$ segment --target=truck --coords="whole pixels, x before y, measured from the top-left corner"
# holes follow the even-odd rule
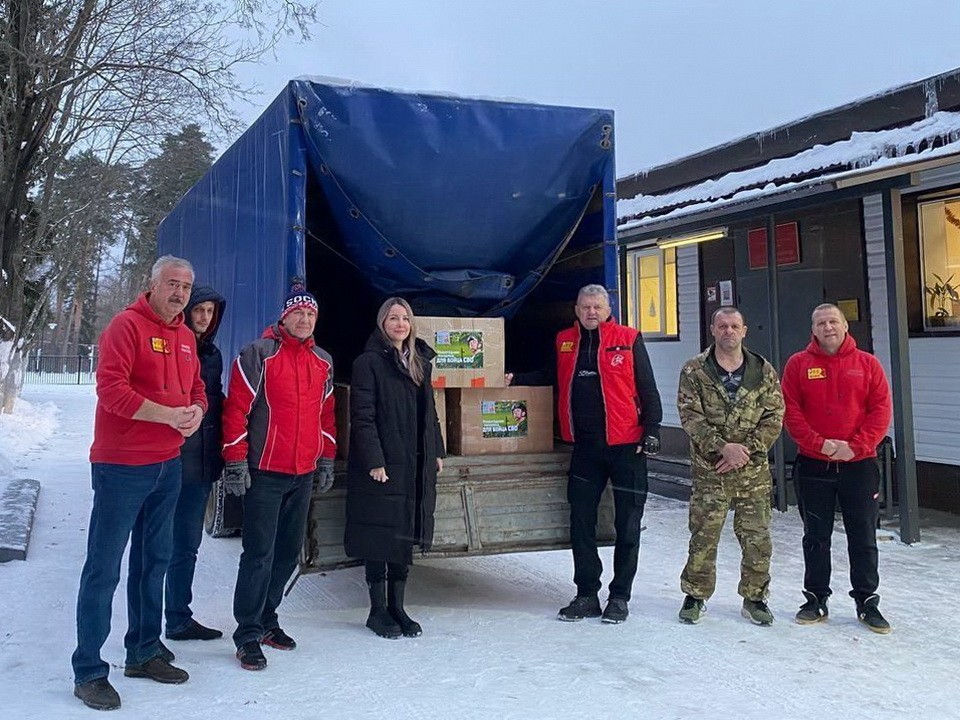
[[[336,382],[349,383],[349,370],[374,325],[376,310],[385,297],[401,294],[421,316],[505,318],[506,367],[519,371],[541,368],[552,362],[554,333],[574,320],[573,305],[578,288],[593,282],[606,286],[614,309],[619,307],[613,111],[377,88],[335,79],[306,77],[291,80],[261,115],[184,196],[158,227],[158,252],[190,259],[199,284],[211,285],[227,299],[217,341],[227,364],[276,317],[293,279],[301,279],[321,305],[315,338],[334,358]],[[561,446],[543,454],[449,457],[438,481],[435,537],[430,556],[454,556],[569,547],[566,478],[569,449]],[[357,563],[343,554],[345,464],[338,460],[335,489],[313,498],[300,572],[322,571]],[[212,494],[206,527],[221,535],[240,525],[220,486]],[[607,544],[614,540],[610,491],[601,506],[598,538]]]

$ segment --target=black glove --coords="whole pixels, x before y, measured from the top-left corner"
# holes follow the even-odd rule
[[[648,455],[655,455],[659,453],[661,446],[659,438],[653,435],[646,435],[643,439],[643,444],[642,444],[644,453]]]
[[[226,463],[223,481],[226,493],[234,495],[241,498],[250,487],[251,483],[251,478],[248,464],[246,460],[240,461],[231,461]]]
[[[327,458],[319,458],[313,477],[313,494],[319,494],[328,492],[334,486],[334,460]]]

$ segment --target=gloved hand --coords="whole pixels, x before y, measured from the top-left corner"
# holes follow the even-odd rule
[[[661,445],[659,438],[653,435],[646,435],[643,439],[643,452],[648,455],[655,455],[659,453]]]
[[[334,481],[334,460],[327,458],[319,458],[313,477],[313,493],[315,494],[328,492],[333,487]]]
[[[239,497],[243,496],[250,487],[251,483],[251,478],[247,461],[243,460],[241,461],[231,461],[226,463],[223,480],[226,493]]]

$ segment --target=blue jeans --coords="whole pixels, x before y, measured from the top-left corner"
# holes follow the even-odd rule
[[[139,466],[92,463],[92,483],[94,498],[88,531],[87,556],[81,575],[77,607],[77,647],[72,656],[75,683],[80,684],[109,675],[109,665],[100,657],[100,651],[110,633],[113,595],[119,582],[121,562],[128,539],[130,543],[127,591],[128,613],[128,630],[124,638],[127,664],[141,664],[158,655],[162,615],[163,580],[170,557],[173,513],[181,482],[181,463],[179,457],[161,463]]]
[[[165,610],[166,632],[176,633],[185,629],[193,617],[190,605],[192,598],[192,588],[198,551],[202,538],[205,511],[212,484],[205,482],[184,482],[181,486],[173,519],[172,552],[165,580]]]
[[[259,641],[265,632],[278,627],[277,609],[281,601],[285,585],[298,565],[299,554],[304,542],[309,509],[312,493],[312,474],[292,475],[260,471],[251,469],[252,482],[243,499],[242,551],[234,597],[234,614],[238,626],[232,637],[237,647],[251,640]]]

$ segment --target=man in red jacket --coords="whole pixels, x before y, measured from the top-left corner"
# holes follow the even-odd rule
[[[181,484],[180,446],[199,426],[207,406],[193,333],[184,325],[183,310],[190,297],[194,276],[189,261],[164,255],[152,267],[150,290],[112,319],[100,337],[94,439],[90,453],[94,499],[87,539],[87,555],[80,579],[77,610],[77,647],[72,657],[75,682],[74,694],[91,708],[105,710],[120,708],[120,698],[108,679],[109,666],[99,655],[110,631],[112,597],[119,581],[121,562],[128,539],[130,544],[127,591],[128,629],[124,639],[126,654],[124,675],[175,684],[187,681],[188,673],[169,664],[174,657],[160,642],[164,576],[171,553],[173,515]]]
[[[577,596],[557,614],[560,620],[573,621],[602,616],[602,622],[618,624],[625,622],[638,563],[641,522],[648,489],[646,454],[658,453],[662,407],[649,357],[639,331],[612,321],[608,293],[602,285],[590,284],[580,290],[575,308],[577,323],[556,335],[556,384],[558,391],[558,416],[562,439],[574,443],[569,471],[570,535]],[[611,581],[606,608],[601,612],[598,592],[601,588],[602,565],[597,546],[596,530],[599,501],[609,480],[613,487],[616,537]],[[507,384],[550,384],[543,373],[507,374]]]
[[[242,668],[259,671],[267,665],[260,643],[282,650],[293,650],[297,643],[280,628],[277,612],[286,582],[296,568],[305,533],[313,485],[321,493],[333,487],[333,463],[336,452],[332,357],[312,341],[318,313],[318,301],[299,284],[295,284],[284,304],[278,323],[267,328],[259,339],[243,348],[233,366],[223,412],[223,455],[226,465],[224,484],[227,492],[243,497],[242,551],[234,597],[234,614],[238,624],[233,636]]]
[[[831,569],[831,538],[836,503],[839,499],[847,541],[852,589],[850,593],[856,603],[858,618],[876,633],[890,633],[891,627],[879,610],[879,584],[877,543],[879,472],[875,451],[890,425],[892,414],[890,391],[883,368],[874,356],[857,348],[841,310],[833,304],[821,304],[812,313],[812,339],[806,349],[791,356],[784,369],[782,386],[786,407],[784,425],[798,447],[793,476],[800,512],[804,522],[803,548],[805,565],[803,594],[806,600],[795,617],[799,624],[817,623],[827,619]]]

